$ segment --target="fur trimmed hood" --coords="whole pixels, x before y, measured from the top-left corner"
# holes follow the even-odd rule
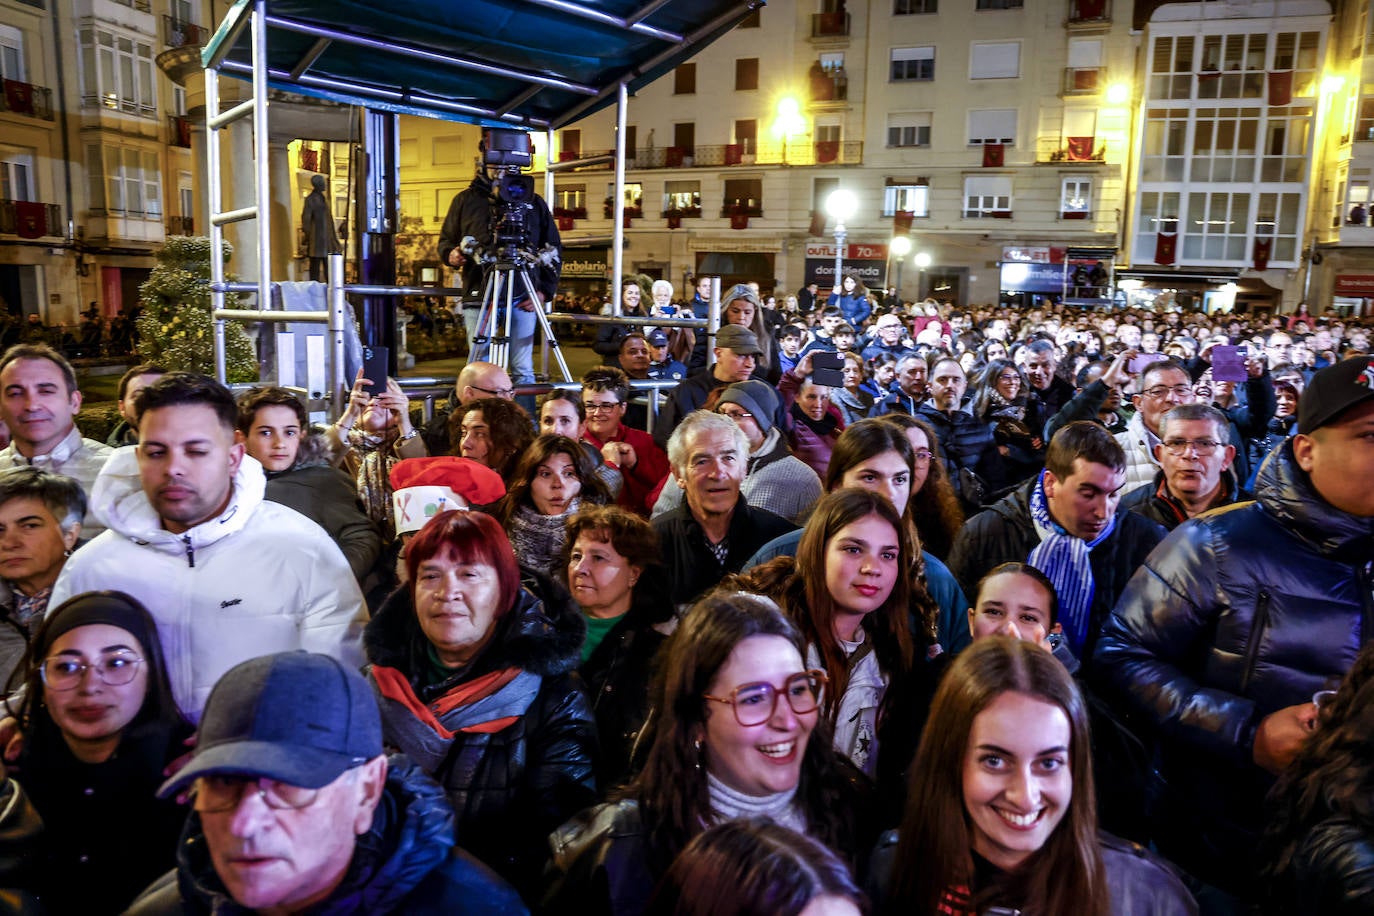
[[[517,667],[545,678],[574,671],[580,662],[580,651],[586,635],[586,621],[565,588],[542,573],[521,567],[522,587],[512,608],[496,620],[494,635],[465,675],[470,678],[505,667]],[[388,597],[364,629],[364,649],[369,663],[397,668],[413,681],[426,655],[426,638],[419,627],[408,586],[402,585]]]

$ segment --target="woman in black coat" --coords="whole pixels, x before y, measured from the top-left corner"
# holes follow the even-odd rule
[[[523,583],[508,539],[496,519],[479,512],[452,510],[436,515],[406,546],[407,584],[389,597],[365,629],[364,645],[370,663],[368,676],[378,694],[386,743],[409,756],[446,789],[455,810],[457,843],[488,863],[523,892],[528,892],[544,861],[547,834],[575,812],[596,800],[596,727],[585,689],[575,669],[586,628],[580,615],[559,585],[535,573]]]

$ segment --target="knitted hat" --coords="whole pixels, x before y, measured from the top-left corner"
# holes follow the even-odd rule
[[[493,503],[505,495],[505,486],[499,474],[471,459],[450,456],[404,459],[391,468],[390,479],[393,489],[392,499],[397,535],[417,531],[436,514],[446,510]]]
[[[1313,375],[1300,397],[1298,411],[1298,432],[1306,435],[1334,421],[1346,410],[1374,397],[1374,356],[1361,356],[1344,360],[1317,372]]]
[[[778,404],[776,394],[770,386],[760,380],[748,380],[727,385],[716,404],[735,403],[752,415],[760,430],[766,434],[774,425],[773,420]]]

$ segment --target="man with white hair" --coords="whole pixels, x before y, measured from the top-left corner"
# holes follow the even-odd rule
[[[734,420],[719,414],[700,409],[689,414],[674,431],[668,442],[668,455],[673,477],[685,495],[684,503],[651,522],[659,534],[673,605],[686,606],[730,573],[738,572],[761,546],[796,527],[785,519],[765,510],[751,507],[740,493],[750,452],[748,438]]]

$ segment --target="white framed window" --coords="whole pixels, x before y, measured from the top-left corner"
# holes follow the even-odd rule
[[[826,73],[831,74],[844,69],[844,65],[845,55],[843,51],[835,51],[833,52],[824,52],[820,53],[818,58],[822,68]]]
[[[26,75],[23,34],[19,29],[6,25],[0,25],[0,78],[23,82],[27,82]]]
[[[86,157],[92,210],[124,216],[160,219],[162,215],[161,172],[157,152],[107,144],[88,144]]]
[[[178,173],[178,198],[180,215],[189,219],[194,213],[194,199],[193,180],[190,172],[182,171]]]
[[[968,111],[968,145],[996,144],[1015,145],[1018,113],[1016,109],[976,109]]]
[[[401,190],[399,194],[398,209],[398,218],[421,216],[420,211],[420,192],[416,190]]]
[[[1060,212],[1062,218],[1087,218],[1092,212],[1092,179],[1086,176],[1064,176],[1061,182],[1061,197]]]
[[[929,188],[926,183],[888,184],[884,189],[883,216],[892,216],[901,211],[911,212],[915,217],[922,218],[929,216]]]
[[[813,135],[815,142],[839,142],[842,138],[842,125],[838,123],[824,123],[818,120],[813,126]]]
[[[1179,232],[1180,193],[1176,192],[1164,192],[1146,191],[1140,193],[1133,256],[1135,260],[1150,263],[1154,261],[1158,234],[1171,234]]]
[[[1021,41],[1004,42],[974,41],[970,47],[970,79],[1002,79],[1019,77]]]
[[[35,201],[34,174],[34,150],[26,148],[12,147],[0,147],[0,199],[16,201]]]
[[[84,107],[101,107],[145,117],[157,117],[156,85],[152,46],[142,38],[112,32],[105,29],[88,27],[80,30],[78,37],[81,50],[82,72],[82,103]]]
[[[1271,260],[1293,262],[1299,257],[1299,227],[1303,216],[1302,195],[1297,193],[1262,193],[1257,196],[1257,206],[1254,231],[1257,238],[1271,238],[1273,242],[1270,254]],[[1364,188],[1365,196],[1369,196],[1367,183]]]
[[[1012,197],[1013,185],[1011,176],[983,176],[969,176],[964,179],[964,204],[963,217],[968,218],[979,218],[1009,216],[1012,210]]]
[[[1195,191],[1189,194],[1187,216],[1182,229],[1181,257],[1191,260],[1226,261],[1243,261],[1247,256],[1248,216],[1252,197],[1251,193],[1205,192]]]
[[[183,117],[187,116],[187,99],[186,88],[179,86],[173,86],[173,113],[178,116]]]
[[[664,203],[664,211],[677,209],[685,215],[700,215],[701,203],[701,183],[697,180],[674,180],[665,182]]]
[[[903,81],[927,81],[935,79],[935,46],[919,46],[892,49],[890,59],[890,80],[894,82]]]
[[[555,194],[555,205],[557,209],[569,211],[586,210],[586,184],[568,184],[557,186]]]
[[[930,140],[932,116],[931,112],[902,112],[889,114],[887,122],[887,147],[925,147],[930,145]]]

